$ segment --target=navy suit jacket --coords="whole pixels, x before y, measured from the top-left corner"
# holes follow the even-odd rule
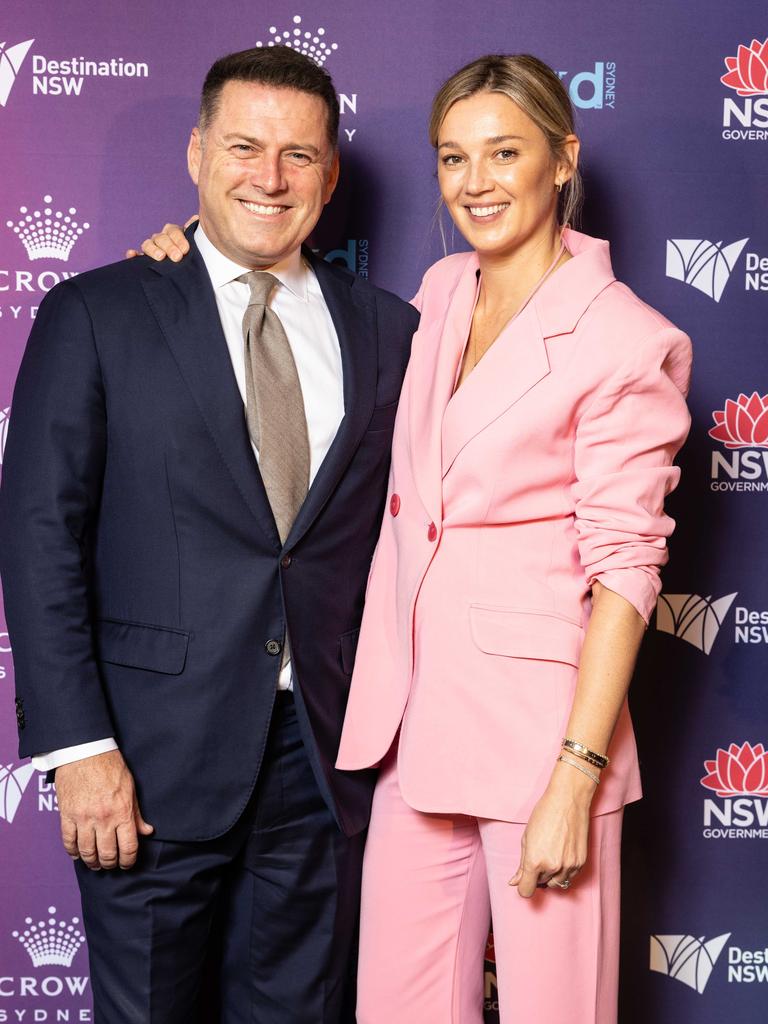
[[[204,262],[192,242],[192,250],[180,264],[135,259],[88,272],[53,288],[40,307],[16,383],[0,496],[1,565],[7,617],[14,655],[22,757],[114,735],[135,777],[140,805],[160,839],[201,840],[225,833],[243,811],[258,778],[281,662],[265,645],[290,633],[297,709],[304,741],[318,785],[344,832],[353,834],[366,826],[374,778],[371,772],[342,772],[334,769],[369,569],[385,499],[393,423],[417,313],[408,303],[308,254],[337,331],[343,364],[345,416],[285,544],[281,544],[247,433],[243,407]]]

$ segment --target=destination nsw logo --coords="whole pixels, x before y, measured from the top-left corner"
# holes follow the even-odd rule
[[[739,45],[735,56],[725,57],[726,74],[719,79],[723,85],[736,92],[738,99],[728,96],[723,99],[722,138],[731,141],[768,141],[768,37],[762,41],[754,38],[750,45]]]
[[[733,934],[728,932],[707,940],[702,936],[698,938],[688,934],[666,934],[652,935],[650,939],[650,969],[674,979],[703,994],[717,964],[727,962],[727,981],[732,984],[768,983],[768,948],[748,949],[732,943],[728,946],[726,956],[722,957],[726,944]]]
[[[762,395],[756,390],[750,395],[741,392],[736,399],[726,399],[723,409],[713,411],[712,416],[715,424],[708,432],[710,437],[722,444],[726,451],[713,449],[711,455],[711,487],[713,491],[731,492],[736,491],[763,492],[768,491],[768,393]]]
[[[718,799],[709,796],[704,800],[703,815],[703,837],[709,839],[768,839],[768,752],[764,744],[745,741],[740,745],[732,742],[727,749],[719,748],[713,759],[703,761],[706,774],[700,780],[701,786]]]

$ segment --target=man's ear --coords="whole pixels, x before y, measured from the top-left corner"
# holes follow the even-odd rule
[[[336,147],[333,157],[325,193],[324,204],[327,204],[330,200],[337,185],[339,179],[340,167],[339,151]]]
[[[202,138],[200,130],[197,126],[192,130],[188,146],[187,153],[188,170],[191,178],[194,184],[198,186],[200,168],[202,157]]]

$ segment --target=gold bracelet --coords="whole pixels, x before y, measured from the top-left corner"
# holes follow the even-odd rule
[[[598,767],[603,768],[608,766],[610,761],[607,756],[597,753],[579,742],[565,737],[562,742],[562,746],[578,756],[582,756],[585,760],[589,760]]]
[[[601,769],[601,770],[605,768],[604,762],[596,757],[594,757],[590,754],[586,754],[578,752],[564,746],[563,748],[566,752],[575,756],[595,767]]]
[[[587,776],[598,786],[600,782],[600,778],[594,773],[566,755],[562,754],[556,759],[559,761],[570,765],[578,770]]]

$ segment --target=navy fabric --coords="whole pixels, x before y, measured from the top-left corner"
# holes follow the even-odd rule
[[[95,1024],[268,1024],[351,1024],[354,1020],[354,964],[364,832],[349,838],[341,833],[318,788],[303,745],[292,697],[279,695],[257,788],[242,818],[225,836],[199,843],[142,840],[138,865],[129,871],[91,872],[80,861],[76,865],[89,948]]]
[[[192,252],[179,264],[136,259],[92,271],[54,287],[40,307],[17,380],[0,493],[0,560],[19,699],[23,701],[22,757],[114,735],[135,777],[142,811],[161,839],[200,841],[224,834],[238,820],[251,797],[262,762],[286,627],[290,630],[299,726],[317,784],[341,828],[350,835],[366,827],[374,773],[342,773],[334,768],[367,577],[383,509],[395,410],[418,314],[409,304],[308,253],[338,333],[343,364],[345,417],[285,543],[281,545],[249,440],[241,401],[204,263],[192,241]]]

